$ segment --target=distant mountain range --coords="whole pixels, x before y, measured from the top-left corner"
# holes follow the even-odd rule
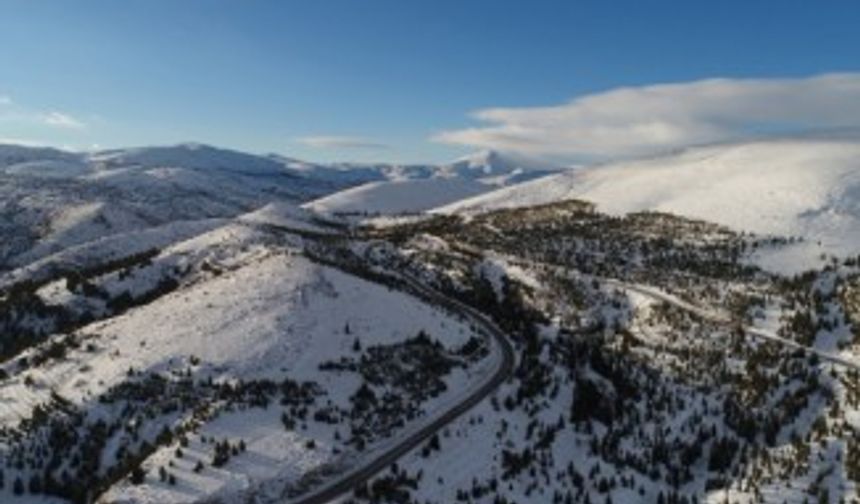
[[[372,216],[422,212],[471,213],[512,206],[525,206],[573,198],[595,202],[601,211],[618,214],[646,210],[669,212],[719,223],[738,230],[762,234],[806,238],[805,243],[794,248],[789,261],[805,268],[820,253],[850,254],[860,248],[860,142],[846,138],[792,138],[698,147],[662,156],[575,169],[495,151],[482,151],[445,164],[313,163],[276,155],[256,155],[199,144],[130,148],[84,153],[16,145],[0,145],[0,232],[5,238],[0,247],[0,269],[14,268],[71,247],[109,236],[162,226],[171,223],[235,217],[275,201],[330,215]]]
[[[441,165],[354,164],[344,163],[330,165],[306,162],[275,155],[256,155],[194,143],[176,145],[116,149],[84,153],[16,145],[0,145],[0,234],[7,238],[0,245],[0,271],[23,265],[67,248],[110,236],[186,221],[234,217],[276,201],[299,204],[365,184],[375,192],[385,186],[387,193],[404,192],[403,182],[420,181],[426,195],[435,194],[435,198],[419,200],[409,197],[408,204],[388,205],[390,211],[423,210],[505,185],[547,174],[552,167],[538,162],[527,162],[489,151]],[[369,207],[357,211],[374,211]]]
[[[376,174],[380,179],[321,198],[310,203],[305,206],[315,211],[330,214],[385,215],[420,212],[476,195],[556,173],[565,168],[542,161],[484,150],[443,165],[403,165],[339,165],[336,169],[338,173],[358,171],[358,173]]]

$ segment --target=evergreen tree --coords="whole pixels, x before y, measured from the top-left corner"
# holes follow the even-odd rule
[[[29,482],[28,489],[31,494],[40,494],[42,491],[42,485],[41,478],[37,475],[33,475]]]
[[[136,466],[132,471],[130,477],[130,482],[134,485],[138,485],[142,484],[145,480],[146,472],[141,466]]]

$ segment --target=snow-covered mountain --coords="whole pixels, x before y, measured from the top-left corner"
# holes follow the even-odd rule
[[[477,212],[493,209],[526,206],[572,198],[594,202],[601,211],[618,214],[647,210],[668,212],[718,223],[739,230],[771,235],[803,237],[814,244],[815,254],[822,251],[844,255],[860,251],[860,142],[849,140],[805,139],[784,139],[693,148],[669,155],[573,170],[461,201],[436,210],[440,212]]]
[[[341,165],[340,169],[362,173],[378,173],[378,179],[322,198],[309,203],[305,206],[317,212],[331,214],[354,214],[385,215],[420,212],[499,188],[542,177],[563,170],[561,166],[544,161],[488,150],[484,150],[440,166],[428,165]]]
[[[563,169],[562,165],[538,159],[511,153],[504,153],[492,150],[482,150],[458,159],[446,165],[440,166],[440,171],[443,176],[456,176],[484,181],[493,184],[504,185],[536,178]]]

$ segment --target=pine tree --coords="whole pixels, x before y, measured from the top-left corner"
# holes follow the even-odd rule
[[[134,485],[139,485],[144,483],[146,474],[145,470],[140,466],[136,466],[132,471],[130,477],[130,482]]]
[[[40,494],[42,491],[42,485],[41,478],[37,475],[33,475],[30,480],[29,485],[29,492],[32,494]]]

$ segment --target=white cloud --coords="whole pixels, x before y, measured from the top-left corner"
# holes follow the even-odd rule
[[[487,125],[442,132],[432,138],[439,142],[577,159],[618,157],[642,154],[693,144],[731,140],[751,134],[852,127],[860,126],[860,73],[844,73],[793,79],[712,79],[690,82],[623,88],[583,96],[557,106],[518,108],[493,108],[476,111],[472,116]]]
[[[55,111],[51,111],[43,115],[42,120],[47,125],[59,128],[79,130],[86,127],[85,123],[67,114]]]
[[[9,96],[5,95],[0,95],[0,106],[6,106],[11,105],[13,104],[13,100]]]
[[[0,136],[0,144],[4,144],[19,145],[27,147],[45,147],[49,144],[40,140],[36,140],[27,138],[11,137]]]
[[[345,136],[307,136],[294,139],[299,143],[310,147],[322,149],[384,149],[389,147],[385,144],[359,137]]]

